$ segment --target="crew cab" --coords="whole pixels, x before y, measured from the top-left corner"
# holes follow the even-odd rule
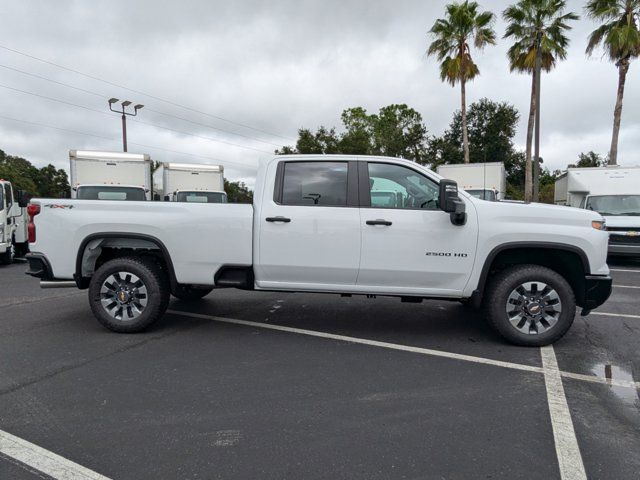
[[[425,299],[457,300],[475,306],[483,305],[490,324],[511,343],[534,346],[549,344],[564,335],[573,322],[577,305],[584,314],[604,303],[611,293],[611,280],[606,262],[608,237],[602,217],[594,212],[550,205],[485,202],[457,189],[457,185],[418,164],[398,158],[354,156],[277,156],[259,163],[253,205],[164,202],[126,202],[34,199],[29,206],[31,245],[29,274],[40,278],[42,286],[72,286],[88,290],[89,303],[96,318],[106,327],[117,332],[142,331],[165,313],[171,294],[182,299],[199,299],[215,289],[230,287],[253,290],[330,293],[347,295],[390,296],[417,303]],[[378,192],[396,192],[393,201],[379,201]]]

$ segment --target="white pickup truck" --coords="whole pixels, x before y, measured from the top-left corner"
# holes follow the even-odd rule
[[[300,156],[277,156],[259,164],[253,205],[164,202],[126,202],[33,199],[29,207],[31,246],[29,274],[40,278],[42,286],[71,286],[89,290],[89,302],[95,316],[105,327],[118,332],[139,332],[163,315],[171,294],[182,299],[199,299],[215,288],[231,287],[254,290],[394,296],[416,304],[427,298],[456,300],[480,306],[482,299],[489,322],[508,340],[519,345],[543,346],[560,338],[571,326],[578,305],[584,314],[604,303],[611,293],[611,280],[606,262],[608,237],[602,217],[594,212],[550,205],[485,202],[457,189],[456,184],[415,163],[395,158],[348,156]],[[377,191],[397,191],[397,202],[374,202]]]

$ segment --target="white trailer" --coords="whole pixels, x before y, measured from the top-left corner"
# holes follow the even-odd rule
[[[495,201],[504,199],[506,188],[506,174],[503,162],[492,162],[490,163],[452,164],[440,165],[437,169],[437,173],[445,178],[455,180],[461,189],[463,189],[475,197],[481,199]]]
[[[220,203],[226,203],[227,197],[224,188],[224,167],[219,165],[170,163],[163,163],[163,188],[165,200],[177,202]]]
[[[604,216],[610,236],[609,247],[609,253],[615,255],[640,255],[640,166],[607,166],[590,168],[570,168],[557,179],[555,185],[554,202],[559,205],[564,205],[596,211]]]
[[[88,151],[71,150],[69,154],[70,160],[70,170],[71,198],[98,200],[135,200],[142,201],[151,199],[151,160],[149,155],[118,152]]]

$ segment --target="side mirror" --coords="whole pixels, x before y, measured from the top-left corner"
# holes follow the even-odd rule
[[[27,193],[27,192],[23,190],[19,190],[17,193],[18,197],[17,201],[20,208],[26,208],[28,205],[32,196]]]
[[[459,198],[457,185],[456,181],[444,179],[440,181],[439,200],[440,209],[450,214],[452,224],[460,226],[466,224],[466,204]]]

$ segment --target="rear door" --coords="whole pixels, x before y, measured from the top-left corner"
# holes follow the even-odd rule
[[[268,173],[266,179],[275,179],[273,188],[265,188],[256,228],[257,240],[256,283],[259,288],[269,288],[325,291],[355,285],[359,267],[361,235],[358,203],[357,162],[338,159],[324,161],[303,161],[297,160],[283,161],[269,167],[278,169],[274,172]]]
[[[360,184],[362,243],[361,262],[357,285],[373,292],[406,294],[451,295],[462,291],[471,273],[476,250],[478,230],[476,216],[472,206],[467,202],[467,223],[463,226],[452,225],[449,214],[440,210],[438,203],[439,187],[437,181],[429,178],[420,171],[401,164],[370,162],[362,162],[360,167]]]

